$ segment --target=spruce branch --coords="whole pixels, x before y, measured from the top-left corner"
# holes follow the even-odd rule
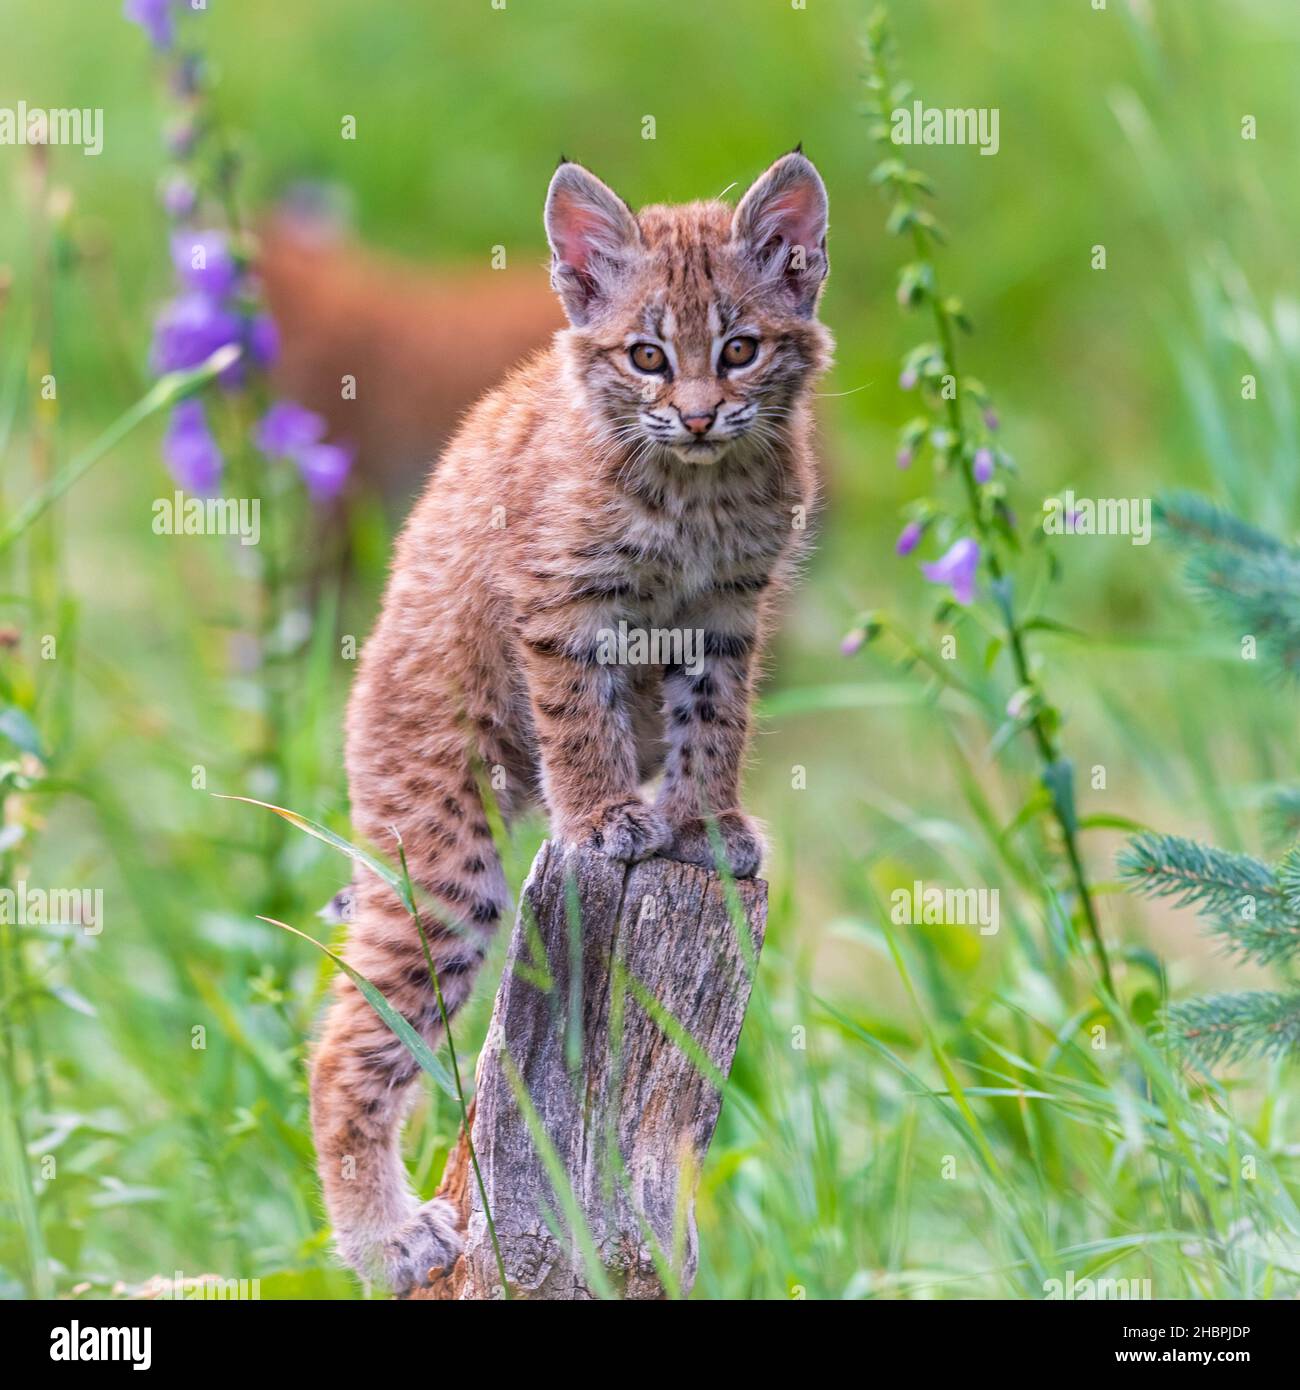
[[[1255,637],[1258,651],[1271,665],[1292,676],[1300,676],[1300,559],[1285,550],[1253,553],[1213,545],[1196,547],[1189,555],[1185,573],[1188,586],[1204,604],[1242,634]]]
[[[1166,1035],[1177,1048],[1208,1067],[1255,1058],[1290,1055],[1300,1051],[1300,993],[1281,994],[1265,990],[1198,997],[1170,1007],[1165,1014]]]
[[[1300,550],[1245,522],[1203,497],[1179,492],[1156,501],[1155,517],[1166,537],[1185,554],[1185,581],[1198,599],[1241,634],[1255,637],[1259,653],[1270,665],[1292,676],[1300,676]]]
[[[1288,552],[1291,548],[1266,532],[1247,523],[1200,495],[1186,492],[1177,492],[1157,498],[1154,505],[1155,520],[1170,540],[1185,547],[1202,544],[1236,548],[1251,553]]]
[[[1292,912],[1300,916],[1300,845],[1293,845],[1284,856],[1278,867],[1276,876],[1287,907]]]
[[[1282,893],[1272,870],[1261,861],[1247,855],[1229,852],[1174,835],[1147,834],[1134,838],[1119,856],[1120,873],[1137,891],[1153,897],[1174,897],[1176,907],[1195,906],[1204,913],[1235,914],[1245,898],[1261,899],[1270,897],[1281,903]]]
[[[1285,871],[1295,877],[1286,881],[1260,860],[1170,835],[1145,835],[1133,840],[1118,858],[1121,874],[1135,890],[1151,897],[1171,898],[1178,907],[1194,906],[1230,950],[1264,965],[1286,960],[1300,951],[1300,855],[1294,865],[1284,860]],[[1287,884],[1293,885],[1297,895],[1293,900]]]
[[[1272,844],[1290,843],[1300,837],[1300,787],[1286,787],[1273,792],[1264,804],[1264,818],[1265,832]]]
[[[1205,499],[1188,494],[1176,494],[1156,501],[1156,518],[1165,536],[1186,555],[1185,579],[1197,597],[1241,634],[1254,637],[1260,656],[1289,675],[1300,676],[1300,550],[1243,521]],[[1254,857],[1207,846],[1176,836],[1152,834],[1133,839],[1119,857],[1120,873],[1134,891],[1196,908],[1231,950],[1267,965],[1300,958],[1300,845],[1292,846],[1275,870]],[[1165,1014],[1166,1036],[1182,1051],[1206,1066],[1255,1058],[1300,1053],[1300,993],[1248,992],[1197,997],[1170,1007]],[[1300,835],[1300,788],[1275,792],[1266,813],[1274,842]]]

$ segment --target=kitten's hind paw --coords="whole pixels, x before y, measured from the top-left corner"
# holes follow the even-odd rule
[[[755,822],[738,812],[724,812],[715,821],[716,836],[711,836],[707,822],[701,818],[693,818],[677,826],[670,846],[664,851],[665,857],[715,871],[719,868],[719,850],[723,855],[732,875],[737,878],[751,878],[757,874],[764,852],[763,838]],[[722,843],[715,848],[715,838]]]
[[[663,815],[634,796],[606,804],[560,836],[565,843],[595,850],[613,859],[624,862],[636,862],[649,857],[665,848],[671,840],[671,832]]]
[[[362,1273],[369,1274],[395,1294],[404,1294],[415,1288],[428,1285],[432,1271],[450,1268],[461,1253],[463,1246],[463,1234],[459,1228],[456,1210],[446,1199],[434,1198],[420,1205],[406,1222],[386,1236],[380,1245],[354,1259],[345,1241],[339,1242],[345,1259]]]

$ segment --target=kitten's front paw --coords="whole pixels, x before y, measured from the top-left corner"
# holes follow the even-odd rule
[[[568,829],[561,837],[568,844],[593,849],[613,859],[624,862],[636,862],[649,857],[665,848],[671,839],[671,832],[666,821],[658,811],[634,797],[609,803]]]
[[[408,1221],[392,1232],[368,1258],[348,1262],[381,1280],[392,1293],[403,1294],[429,1283],[431,1271],[450,1268],[463,1249],[463,1235],[459,1228],[456,1211],[446,1199],[433,1198],[418,1207]]]
[[[726,812],[716,818],[716,832],[731,873],[735,878],[750,878],[756,875],[761,864],[764,848],[763,838],[755,822],[739,812]],[[718,853],[704,818],[692,818],[677,827],[670,845],[664,852],[666,857],[713,870],[719,867]]]

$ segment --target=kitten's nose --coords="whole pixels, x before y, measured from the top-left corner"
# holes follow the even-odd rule
[[[693,434],[702,435],[708,432],[716,417],[716,410],[701,414],[682,415],[679,410],[679,416],[683,425]]]

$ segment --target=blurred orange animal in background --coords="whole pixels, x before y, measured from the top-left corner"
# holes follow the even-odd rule
[[[270,216],[261,228],[258,264],[267,302],[280,330],[281,350],[273,381],[277,391],[326,417],[330,439],[355,445],[354,485],[380,495],[403,513],[467,407],[515,363],[542,344],[564,323],[542,259],[507,269],[467,268],[430,269],[364,249],[327,220],[283,210]],[[345,378],[355,378],[355,399],[347,399]]]

